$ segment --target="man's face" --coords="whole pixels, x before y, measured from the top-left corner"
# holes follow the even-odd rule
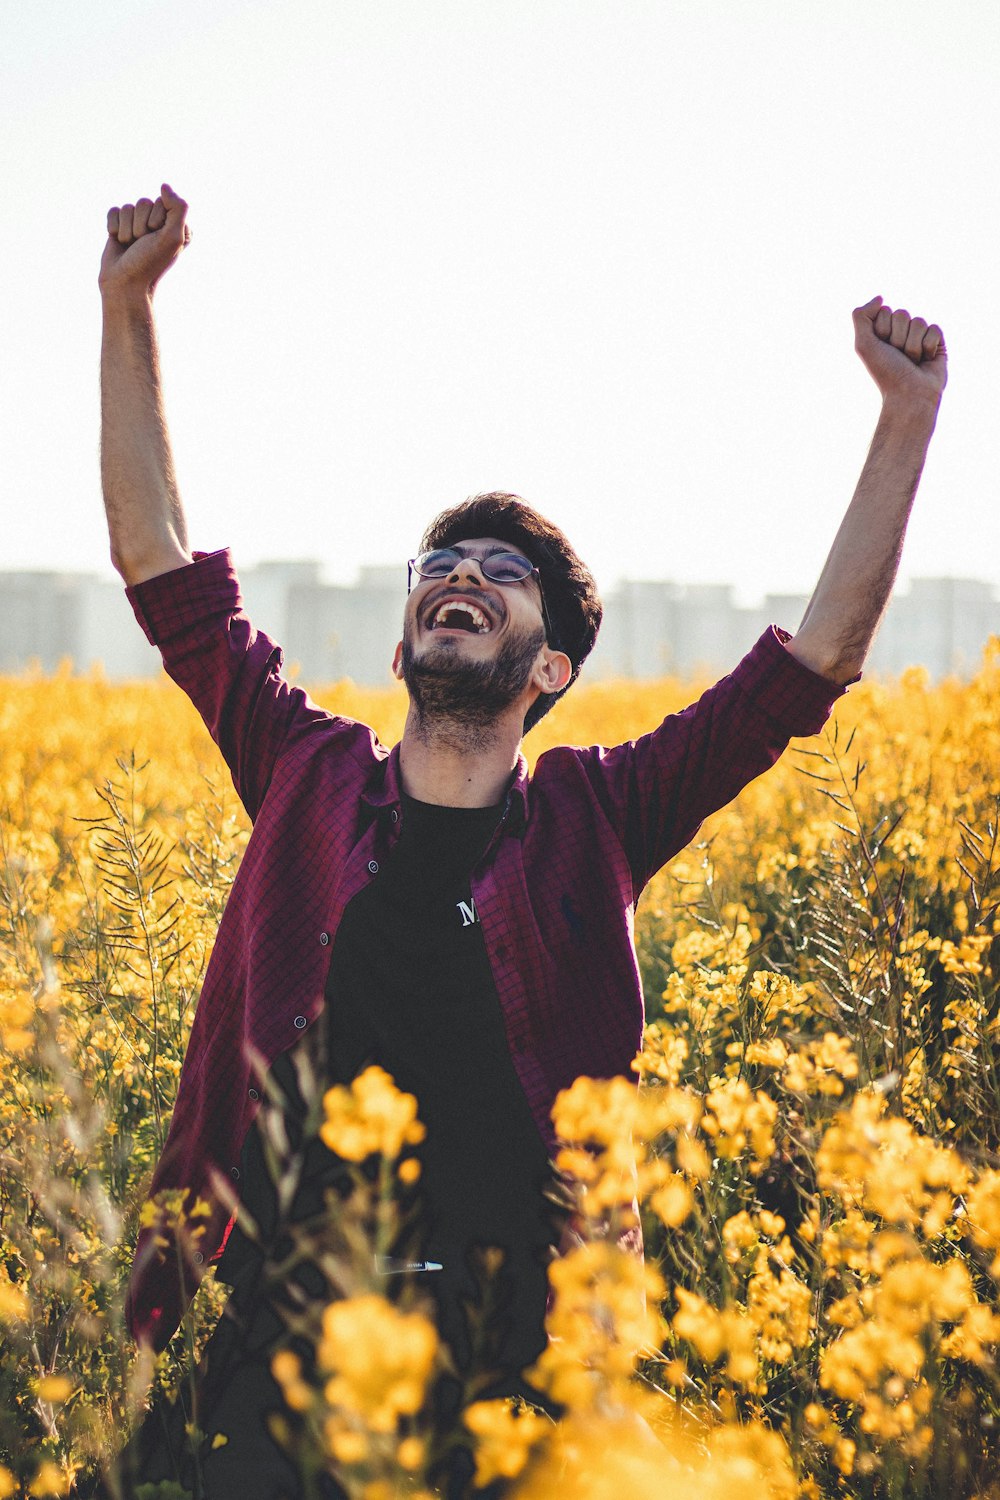
[[[535,576],[510,584],[496,584],[483,573],[481,563],[492,554],[517,551],[512,545],[487,536],[456,543],[452,549],[461,556],[445,577],[425,578],[416,575],[404,614],[404,633],[394,666],[406,683],[418,712],[449,717],[491,719],[514,703],[530,684],[532,671],[545,645],[541,593]]]

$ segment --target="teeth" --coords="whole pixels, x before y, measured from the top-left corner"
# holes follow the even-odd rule
[[[489,623],[486,617],[480,609],[470,602],[454,600],[443,603],[433,617],[432,627],[437,627],[446,615],[456,611],[461,611],[468,614],[479,633],[486,633],[489,629]]]

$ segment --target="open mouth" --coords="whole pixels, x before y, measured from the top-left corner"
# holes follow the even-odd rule
[[[430,631],[443,629],[463,631],[472,634],[486,634],[492,629],[490,619],[477,605],[468,600],[450,599],[440,604],[431,615],[428,624]]]

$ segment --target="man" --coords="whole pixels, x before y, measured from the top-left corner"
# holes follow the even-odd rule
[[[571,684],[594,641],[602,613],[592,578],[559,530],[514,496],[490,494],[446,512],[431,526],[413,563],[395,671],[408,687],[409,709],[401,744],[387,753],[366,727],[323,711],[281,676],[281,651],[244,616],[228,555],[191,552],[161,403],[152,308],[154,287],[188,242],[185,203],[165,184],[158,198],[110,210],[103,263],[102,473],[112,552],[140,622],[219,743],[254,827],[205,980],[154,1191],[182,1188],[212,1204],[205,1239],[178,1278],[175,1257],[158,1255],[152,1227],[141,1235],[128,1300],[134,1335],[160,1350],[174,1331],[206,1262],[218,1258],[230,1218],[217,1182],[228,1177],[259,1210],[263,1199],[261,1152],[253,1122],[260,1098],[259,1057],[295,1107],[289,1060],[315,1031],[328,1077],[345,1079],[375,1060],[417,1095],[426,1125],[422,1250],[445,1267],[436,1286],[443,1325],[463,1360],[460,1309],[472,1246],[498,1242],[505,1251],[507,1316],[498,1357],[511,1378],[541,1349],[545,1294],[543,1254],[554,1233],[542,1197],[553,1140],[549,1112],[556,1093],[580,1075],[626,1075],[642,1034],[642,997],[631,933],[632,909],[647,879],[693,836],[702,819],[775,761],[790,737],[818,731],[835,700],[858,675],[887,602],[947,372],[941,330],[875,299],[854,312],[856,348],[882,393],[882,412],[860,481],[797,635],[769,629],[740,665],[694,705],[633,744],[550,751],[527,776],[521,736]],[[267,1447],[265,1412],[277,1403],[265,1360],[271,1332],[242,1288],[255,1257],[237,1233],[217,1262],[242,1321],[243,1340],[207,1362],[208,1496],[277,1493],[290,1478]],[[168,1477],[169,1460],[149,1441],[142,1478]]]

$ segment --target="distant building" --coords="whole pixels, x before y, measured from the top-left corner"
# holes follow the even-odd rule
[[[256,625],[283,645],[286,664],[295,667],[301,679],[319,683],[349,678],[372,686],[390,681],[392,656],[399,638],[405,594],[405,573],[394,567],[363,567],[354,586],[328,585],[321,580],[318,562],[269,562],[241,572],[241,586],[246,606]]]
[[[71,574],[25,571],[0,575],[0,670],[10,672],[35,663],[44,671],[53,671],[65,657],[72,655],[80,636],[81,616],[81,590],[79,578]]]
[[[986,640],[993,634],[1000,634],[1000,613],[993,588],[982,581],[955,579],[914,579],[907,593],[894,594],[868,664],[871,671],[895,676],[913,664],[926,665],[935,678],[950,674],[969,675],[977,669]]]
[[[83,575],[80,579],[81,608],[78,639],[66,653],[78,669],[85,670],[99,664],[110,679],[122,679],[155,675],[160,669],[159,654],[149,643],[137,623],[121,583],[113,580]],[[0,580],[0,598],[4,590]]]
[[[317,560],[267,561],[240,574],[244,600],[254,623],[282,645],[287,666],[296,668],[300,680],[318,683],[348,678],[365,685],[388,684],[394,648],[400,636],[406,577],[402,567],[363,567],[352,586],[325,584]],[[758,607],[737,607],[730,585],[681,585],[666,581],[623,580],[606,595],[604,624],[586,676],[651,678],[670,673],[722,672],[732,667],[771,621],[795,632],[809,602],[804,595],[769,594]],[[99,663],[111,678],[149,677],[160,670],[158,653],[145,641],[119,583],[90,575],[61,572],[0,572],[0,672],[18,672],[33,664],[49,673],[68,660],[81,672]],[[1000,633],[1000,604],[993,586],[977,580],[920,579],[894,595],[869,661],[869,671],[894,676],[913,664],[925,666],[934,677],[975,671],[988,636]]]

